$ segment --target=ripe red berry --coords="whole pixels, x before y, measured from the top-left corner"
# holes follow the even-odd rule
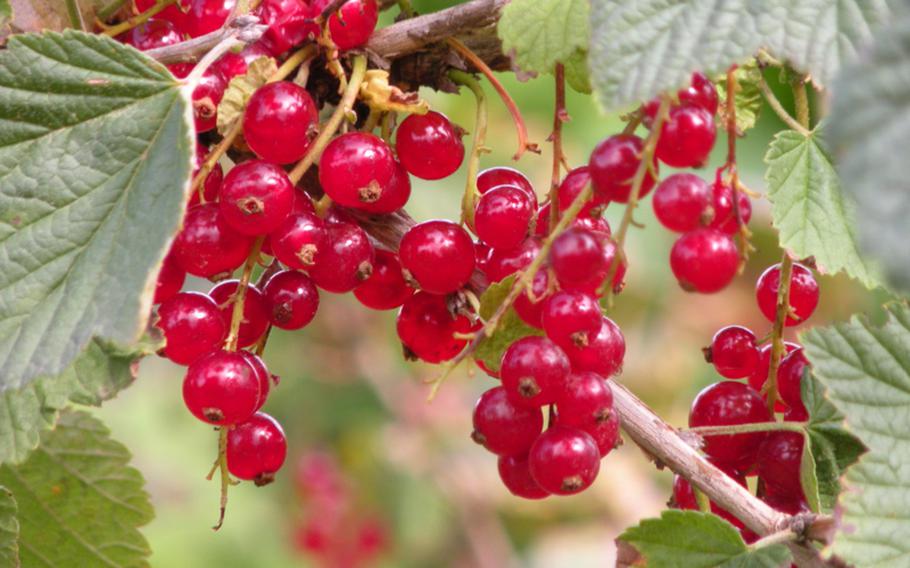
[[[754,332],[742,326],[728,326],[720,330],[714,335],[711,346],[706,352],[706,356],[721,376],[732,379],[739,379],[747,377],[755,371],[759,363],[759,353]]]
[[[296,190],[283,169],[269,162],[261,160],[249,160],[235,166],[227,175],[222,186],[219,204],[222,217],[233,229],[243,234],[252,236],[263,235],[277,228],[288,216],[294,203]]]
[[[246,350],[238,350],[237,353],[244,357],[253,369],[256,375],[260,389],[260,395],[256,407],[257,410],[261,409],[266,402],[270,391],[273,378],[263,360],[255,354]]]
[[[153,304],[159,304],[173,297],[179,292],[183,285],[187,273],[181,268],[174,254],[169,252],[165,258],[159,271],[156,283],[155,293],[153,299]]]
[[[644,145],[642,139],[637,136],[620,134],[609,137],[600,143],[591,154],[589,164],[589,171],[594,189],[600,196],[609,200],[625,203],[629,200],[633,178],[641,162],[640,158]],[[655,184],[655,179],[649,170],[645,175],[639,194],[639,198],[643,197],[648,194]],[[653,163],[653,170],[657,172],[657,162]]]
[[[228,274],[244,263],[251,250],[252,244],[251,240],[230,228],[223,219],[217,204],[205,204],[190,208],[185,217],[183,229],[177,234],[173,246],[173,252],[182,268],[192,275],[208,278]]]
[[[799,347],[786,355],[779,365],[777,389],[780,397],[788,408],[800,414],[806,413],[802,397],[801,389],[804,372],[809,365],[803,350]]]
[[[182,292],[162,303],[158,309],[158,318],[155,324],[162,332],[166,341],[163,351],[165,357],[178,364],[188,365],[204,355],[219,349],[227,334],[228,329],[220,315],[217,304],[207,295],[195,292]]]
[[[811,271],[807,267],[794,262],[791,273],[789,295],[789,310],[785,322],[785,326],[794,326],[804,322],[812,315],[818,304],[819,298],[819,287]],[[759,308],[764,316],[771,322],[775,322],[778,290],[780,286],[780,264],[775,264],[764,271],[757,281],[756,288],[756,297]]]
[[[162,19],[151,18],[147,22],[140,24],[117,38],[124,43],[130,45],[139,50],[143,51],[174,44],[179,43],[182,39],[179,32],[174,24],[166,20]]]
[[[612,233],[610,226],[607,220],[601,217],[595,217],[589,216],[598,210],[598,208],[605,208],[609,202],[600,198],[596,194],[594,200],[588,204],[597,203],[591,210],[589,215],[576,217],[570,227],[586,229],[596,233],[602,233],[605,237],[609,238]],[[538,209],[536,226],[534,234],[542,238],[547,236],[550,231],[550,204],[546,203]]]
[[[245,421],[255,412],[260,398],[260,387],[257,374],[246,358],[239,353],[224,351],[215,351],[197,360],[189,368],[183,382],[183,396],[185,404],[194,416],[205,422],[218,425],[235,424]]]
[[[800,476],[800,468],[803,451],[804,438],[803,434],[795,432],[772,432],[768,437],[761,450],[757,468],[759,477],[764,482],[766,491],[780,497],[794,499],[804,499]]]
[[[197,133],[203,133],[215,128],[217,120],[217,108],[223,97],[228,84],[220,73],[209,68],[202,76],[192,94],[193,108],[195,129]]]
[[[498,470],[500,478],[506,488],[514,495],[522,498],[536,500],[546,498],[550,494],[541,488],[531,476],[527,455],[519,457],[500,457],[498,460]]]
[[[688,173],[679,173],[667,177],[658,185],[653,197],[653,210],[658,220],[663,226],[672,231],[683,232],[691,231],[700,227],[703,223],[706,211],[711,201],[711,192],[707,183],[699,176]]]
[[[411,193],[411,182],[408,173],[400,162],[395,161],[393,174],[389,181],[377,200],[369,203],[362,203],[358,208],[364,211],[375,214],[388,214],[400,210],[409,200]]]
[[[603,233],[591,231],[599,239],[602,259],[598,270],[592,270],[587,280],[579,282],[572,282],[560,283],[564,288],[578,290],[597,296],[602,294],[602,288],[617,253],[617,248],[615,242]],[[614,291],[618,292],[622,290],[624,278],[627,267],[625,260],[621,259],[617,265],[611,284]]]
[[[557,197],[560,214],[567,210],[582,191],[591,183],[591,179],[588,166],[581,166],[570,171],[562,181],[558,188]],[[609,202],[599,194],[594,194],[585,204],[578,214],[578,218],[592,217],[599,218],[603,213]]]
[[[468,340],[454,337],[454,333],[468,333],[476,328],[466,316],[453,314],[447,304],[446,297],[425,292],[418,292],[405,300],[397,317],[397,331],[399,338],[410,355],[430,363],[438,363],[452,359],[461,352]]]
[[[214,63],[212,67],[223,76],[225,80],[229,83],[234,77],[246,74],[252,62],[262,57],[271,57],[271,53],[264,47],[260,41],[256,43],[249,44],[238,53],[229,51],[222,56]]]
[[[541,269],[536,273],[529,290],[526,290],[517,297],[513,305],[516,313],[525,323],[538,329],[543,329],[542,317],[548,286],[549,277],[547,269]],[[528,293],[533,294],[534,300],[532,300]]]
[[[157,19],[167,20],[174,25],[178,32],[183,33],[186,16],[186,12],[189,8],[190,4],[190,0],[179,0],[173,4],[169,5],[153,17]],[[157,0],[135,0],[136,13],[142,13],[155,6]]]
[[[707,386],[694,399],[689,416],[689,427],[712,426],[726,426],[766,422],[772,420],[764,401],[757,391],[745,384],[731,381],[724,381]],[[704,451],[718,463],[745,472],[749,471],[757,460],[759,450],[766,437],[766,432],[757,432],[729,435],[716,435],[704,436]]]
[[[733,191],[730,185],[723,183],[714,183],[712,190],[712,206],[714,214],[709,226],[728,234],[736,234],[739,230],[739,225],[733,205]],[[752,210],[750,198],[743,192],[738,192],[739,214],[743,225],[747,225],[751,218]]]
[[[388,251],[377,249],[371,276],[357,287],[354,291],[355,297],[366,307],[378,310],[387,310],[396,308],[402,305],[415,291],[404,280],[398,258],[395,254]]]
[[[543,490],[560,495],[570,495],[584,490],[592,484],[599,471],[601,457],[597,445],[591,436],[581,430],[559,426],[554,426],[547,429],[535,442],[529,454],[529,464],[532,477]]]
[[[529,237],[516,248],[507,250],[501,249],[492,251],[484,266],[484,271],[490,282],[498,282],[526,267],[531,263],[540,251],[540,241],[535,237]]]
[[[565,386],[565,382],[570,372],[570,363],[565,353],[554,343],[546,338],[535,336],[528,336],[513,342],[503,354],[500,367],[502,385],[516,405],[532,408],[555,403]]]
[[[308,148],[318,120],[318,112],[314,101],[305,89],[290,81],[278,81],[266,84],[256,90],[250,98],[243,116],[243,135],[251,150],[263,159],[280,164],[286,164],[295,162],[303,157]]]
[[[359,225],[352,223],[331,223],[326,226],[326,246],[318,247],[313,266],[308,267],[308,272],[317,286],[331,293],[344,293],[352,291],[372,274],[375,253],[374,248],[367,235]]]
[[[516,186],[526,191],[530,199],[535,203],[538,201],[533,186],[526,176],[517,170],[507,167],[494,167],[481,171],[478,175],[476,181],[477,188],[479,193],[483,194],[492,189],[499,186],[506,185]]]
[[[593,232],[585,229],[572,227],[560,234],[553,242],[550,252],[549,259],[553,270],[561,286],[573,288],[588,283],[591,279],[592,274],[605,274],[609,268],[605,263],[603,251],[603,241]]]
[[[748,379],[749,385],[758,392],[762,392],[770,372],[770,364],[771,352],[773,345],[769,342],[759,350],[759,354],[758,363],[753,372]],[[785,342],[785,351],[778,366],[777,377],[778,386],[781,382],[781,376],[786,359],[789,354],[801,349],[800,345],[790,342]],[[782,401],[778,400],[774,410],[782,412],[786,410],[786,406]]]
[[[556,402],[559,415],[559,425],[578,428],[584,430],[593,425],[605,422],[613,415],[613,395],[608,381],[599,374],[590,372],[571,373],[566,383],[566,387]]]
[[[378,8],[376,0],[348,0],[334,13],[328,18],[328,25],[333,43],[342,51],[361,47],[366,44],[376,26],[378,19]]]
[[[361,132],[351,132],[337,137],[328,144],[320,159],[319,180],[324,190],[333,200],[341,205],[355,208],[365,204],[378,201],[395,173],[395,162],[390,148],[382,139],[372,134]]]
[[[259,42],[273,55],[278,56],[288,51],[293,47],[308,41],[313,41],[319,37],[320,31],[319,27],[314,20],[319,14],[320,10],[308,2],[297,0],[263,0],[255,12],[261,23],[267,27]]]
[[[464,158],[464,148],[461,138],[462,134],[443,114],[431,111],[423,115],[413,114],[408,116],[398,127],[396,134],[396,149],[400,160],[409,173],[421,179],[435,180],[447,177],[457,170]]]
[[[298,271],[289,270],[280,272],[270,278],[263,288],[262,293],[267,307],[269,320],[276,327],[289,330],[301,329],[311,322],[317,311],[319,304],[319,292],[308,276]]]
[[[404,234],[399,246],[399,256],[406,280],[414,283],[427,292],[435,294],[446,294],[458,290],[470,280],[475,266],[475,252],[473,242],[467,232],[457,224],[442,220],[431,220],[413,226]]]
[[[536,212],[534,205],[529,199],[525,191],[516,186],[499,186],[483,194],[478,202],[475,214],[474,228],[477,235],[484,242],[495,249],[512,249],[519,245],[528,236],[531,222]]]
[[[716,114],[718,109],[718,95],[716,86],[707,76],[700,72],[695,72],[692,76],[690,85],[687,88],[679,90],[677,94],[679,100],[682,105],[691,105],[700,107],[706,110],[712,116]]]
[[[269,239],[271,250],[275,257],[287,267],[302,270],[310,268],[314,266],[319,251],[327,246],[327,233],[324,221],[313,212],[301,212],[289,216],[270,234]]]
[[[604,316],[600,327],[596,334],[588,336],[588,341],[586,345],[580,345],[575,342],[567,343],[561,346],[569,359],[573,372],[591,371],[606,377],[613,376],[621,371],[625,353],[625,340],[619,327],[610,319]]]
[[[573,345],[584,346],[590,344],[591,339],[598,333],[602,324],[602,316],[600,306],[596,299],[590,295],[583,292],[570,290],[564,290],[556,293],[544,302],[541,318],[542,326],[548,337],[558,345]]]
[[[605,457],[622,443],[620,432],[620,423],[618,414],[612,411],[605,420],[589,422],[575,427],[583,431],[592,437],[597,445],[601,457]],[[556,421],[556,425],[564,425],[561,414]]]
[[[269,324],[269,311],[261,292],[255,285],[249,284],[245,295],[238,336],[237,346],[242,348],[252,345],[262,336]],[[235,279],[221,281],[209,291],[209,295],[218,306],[226,326],[230,329],[239,282]]]
[[[228,469],[233,476],[243,480],[253,480],[258,487],[273,482],[275,473],[280,469],[286,459],[287,443],[283,430],[278,422],[267,414],[258,412],[247,420],[235,426],[228,433],[226,456]]]
[[[700,107],[685,105],[671,108],[667,121],[663,124],[660,137],[657,142],[656,151],[657,158],[668,165],[677,168],[700,167],[705,164],[714,145],[716,137],[716,130],[713,117],[709,112]]]
[[[791,515],[811,512],[807,502],[803,499],[780,496],[770,492],[765,492],[767,493],[759,498],[775,510]]]
[[[203,196],[207,203],[217,201],[224,178],[223,169],[220,163],[216,162],[203,183]],[[209,150],[205,145],[197,142],[193,173],[193,179],[197,175],[207,157]],[[194,191],[190,198],[189,205],[191,207],[200,203],[199,195],[199,191]]]
[[[500,456],[525,456],[543,429],[543,417],[539,408],[529,408],[517,406],[512,403],[503,387],[494,387],[484,393],[476,403],[473,414],[473,440],[491,452]]]
[[[192,37],[197,37],[214,31],[222,27],[228,17],[234,9],[237,0],[190,0],[184,26],[186,32]]]
[[[674,243],[670,256],[670,266],[680,285],[684,290],[692,292],[711,293],[719,291],[728,285],[736,275],[740,259],[736,245],[730,236],[714,229],[699,229],[684,234]]]

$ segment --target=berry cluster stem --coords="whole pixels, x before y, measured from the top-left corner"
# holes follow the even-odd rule
[[[467,179],[462,204],[462,211],[461,216],[462,222],[473,228],[474,216],[478,194],[476,182],[480,164],[480,155],[486,151],[485,142],[487,127],[487,112],[486,99],[481,85],[474,76],[463,71],[453,69],[449,71],[449,78],[457,84],[463,85],[470,89],[475,97],[476,107],[475,125],[472,140],[472,146],[468,161]]]
[[[739,132],[736,121],[736,111],[735,96],[739,86],[736,79],[736,65],[732,65],[727,71],[726,88],[726,106],[727,158],[720,171],[727,171],[730,177],[729,182],[732,192],[733,210],[738,229],[737,237],[739,242],[740,262],[739,270],[742,271],[748,259],[749,252],[753,249],[750,243],[751,232],[743,221],[739,198],[741,190],[741,185],[739,180],[736,155],[736,143],[739,136]]]
[[[256,240],[249,256],[246,261],[237,289],[233,298],[233,304],[231,321],[229,333],[225,343],[225,349],[228,351],[236,351],[239,334],[239,329],[243,318],[244,304],[252,273],[254,267],[257,263],[260,255],[260,251],[265,238],[264,236],[260,236]]]
[[[228,492],[229,488],[233,483],[228,470],[226,454],[228,433],[227,427],[223,426],[218,429],[219,433],[218,444],[218,458],[216,463],[220,476],[220,483],[221,487],[220,492],[219,517],[217,523],[212,528],[217,532],[222,526],[224,521],[228,499]],[[212,475],[211,473],[208,478],[211,479]]]
[[[555,93],[553,130],[550,138],[553,150],[551,180],[549,196],[550,207],[549,216],[549,227],[555,227],[559,218],[558,195],[561,173],[561,167],[566,160],[563,152],[562,139],[562,125],[568,118],[565,99],[565,86],[564,67],[563,63],[557,63],[554,70],[555,82]]]
[[[686,432],[697,434],[701,436],[718,435],[728,435],[748,433],[775,431],[803,432],[805,429],[805,424],[800,422],[784,421],[765,422],[731,425],[707,426],[689,428]]]
[[[811,134],[808,128],[808,120],[805,126],[799,122],[789,114],[780,101],[774,94],[762,75],[759,82],[759,89],[765,99],[777,115],[790,129],[794,130],[807,137]]]
[[[109,37],[115,37],[136,27],[146,22],[172,4],[178,0],[157,0],[155,4],[144,12],[140,13],[112,26],[105,28],[102,33]]]
[[[766,384],[766,397],[769,410],[773,415],[775,408],[775,404],[778,399],[778,394],[777,376],[780,363],[784,355],[785,348],[783,336],[783,332],[789,311],[789,293],[793,262],[788,253],[784,251],[781,262],[780,275],[774,324],[772,330],[772,345],[769,366],[769,372]]]

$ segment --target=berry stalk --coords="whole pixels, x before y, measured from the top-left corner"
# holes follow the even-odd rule
[[[775,408],[775,404],[779,397],[777,378],[779,366],[786,350],[783,337],[783,332],[789,309],[789,295],[793,262],[786,250],[783,255],[780,267],[780,282],[778,290],[775,319],[772,331],[772,345],[768,378],[766,383],[768,408],[773,413]]]
[[[236,351],[240,326],[243,318],[244,304],[246,294],[250,281],[253,269],[258,260],[265,237],[263,236],[257,238],[250,254],[244,266],[243,271],[233,301],[233,305],[230,329],[228,336],[225,342],[225,349],[228,351]]]
[[[155,4],[145,11],[129,18],[113,26],[105,27],[102,33],[109,37],[115,37],[136,27],[146,22],[169,6],[175,3],[178,0],[157,0]]]
[[[735,94],[739,88],[735,73],[737,65],[733,65],[727,72],[726,89],[726,123],[728,152],[726,161],[721,171],[726,170],[730,176],[729,183],[732,193],[732,204],[734,216],[738,229],[738,236],[740,256],[741,260],[739,270],[741,271],[745,266],[749,253],[753,248],[750,243],[751,233],[744,222],[742,212],[740,208],[740,197],[741,185],[739,180],[736,156],[736,143],[739,133],[736,122],[736,115]]]
[[[783,421],[779,422],[764,422],[745,424],[710,426],[700,426],[690,428],[684,431],[702,436],[717,435],[727,435],[758,432],[777,431],[788,431],[802,433],[805,428],[805,424],[801,422]]]
[[[562,145],[562,125],[568,118],[565,100],[565,87],[564,66],[561,62],[555,66],[555,91],[553,131],[550,137],[553,149],[551,183],[549,195],[550,209],[549,227],[553,227],[557,225],[559,217],[558,196],[561,168],[566,161]]]
[[[811,134],[807,127],[802,124],[790,115],[779,100],[774,94],[762,75],[759,82],[759,88],[761,93],[772,109],[778,116],[790,129],[794,130],[807,137]]]
[[[451,70],[448,77],[457,84],[463,85],[469,88],[475,97],[476,105],[475,127],[472,139],[472,146],[468,161],[467,181],[462,202],[462,222],[470,227],[474,226],[474,217],[478,193],[476,181],[479,170],[480,154],[488,150],[484,147],[487,128],[487,109],[485,95],[479,81],[471,74],[458,70]]]

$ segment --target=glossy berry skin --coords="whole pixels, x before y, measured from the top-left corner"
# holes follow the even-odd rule
[[[363,204],[377,201],[395,173],[395,165],[391,150],[382,139],[372,134],[360,132],[351,132],[337,137],[330,142],[320,158],[319,173],[319,180],[325,192],[336,202],[344,206],[357,208]]]
[[[587,283],[591,278],[591,274],[605,273],[610,268],[605,263],[602,247],[604,242],[594,233],[585,229],[572,227],[566,230],[554,240],[550,253],[549,259],[553,270],[561,286],[566,287],[573,287]]]
[[[361,47],[366,44],[376,26],[378,19],[378,8],[376,0],[348,0],[334,13],[328,18],[328,25],[333,43],[342,51]]]
[[[399,256],[406,280],[417,284],[421,289],[434,294],[445,294],[456,291],[465,285],[470,279],[475,267],[475,252],[473,242],[467,232],[457,224],[442,220],[431,220],[412,226],[402,238],[399,247]]]
[[[590,338],[597,334],[602,324],[602,316],[600,306],[596,299],[590,295],[583,292],[570,290],[563,290],[556,293],[544,302],[541,317],[542,326],[548,337],[558,345],[573,345],[584,346],[590,344]]]
[[[573,202],[591,182],[588,166],[581,166],[570,171],[562,181],[557,191],[557,198],[560,214],[567,210]],[[599,218],[610,202],[597,194],[587,201],[578,214],[578,218],[588,218],[592,217]]]
[[[613,397],[611,388],[607,380],[599,374],[591,372],[572,373],[567,380],[566,387],[556,402],[559,415],[559,425],[573,427],[584,430],[597,424],[606,422],[613,414]]]
[[[197,37],[221,28],[233,10],[237,0],[190,0],[184,27],[185,31],[192,37]]]
[[[179,0],[173,4],[169,5],[153,17],[157,19],[165,20],[174,25],[178,32],[183,33],[186,16],[185,10],[189,10],[190,0]],[[137,13],[145,12],[156,4],[156,0],[136,0],[134,2]]]
[[[709,293],[717,292],[727,286],[736,275],[740,259],[735,243],[730,236],[714,229],[699,229],[684,234],[674,243],[670,256],[670,266],[680,285],[684,290],[692,292]]]
[[[197,133],[203,133],[215,128],[217,120],[217,108],[223,97],[228,84],[219,73],[210,69],[205,72],[192,93],[192,97],[195,129]]]
[[[529,464],[532,477],[544,491],[560,495],[568,495],[581,492],[592,484],[599,471],[601,457],[596,443],[590,435],[580,430],[561,426],[554,426],[547,429],[535,442],[529,454]]]
[[[274,480],[274,476],[284,463],[287,451],[287,444],[284,432],[280,425],[273,417],[261,412],[258,412],[247,420],[237,425],[228,432],[226,456],[228,469],[231,474],[239,479],[254,481],[257,486],[266,485]]]
[[[308,276],[298,271],[288,270],[279,272],[270,278],[263,288],[262,293],[267,307],[269,320],[271,324],[279,328],[289,330],[301,329],[311,322],[317,311],[319,304],[319,292]]]
[[[777,387],[780,399],[791,409],[801,414],[805,412],[805,407],[802,400],[801,388],[804,371],[809,365],[802,348],[794,350],[785,356],[779,366]]]
[[[570,371],[570,363],[565,353],[554,343],[545,337],[530,336],[514,341],[503,354],[500,366],[500,375],[502,384],[513,403],[522,407],[533,408],[555,403],[565,387],[565,383]]]
[[[159,271],[156,283],[155,293],[153,299],[153,304],[159,304],[173,297],[180,292],[186,277],[186,273],[180,266],[175,256],[170,252],[165,258]]]
[[[761,392],[768,377],[770,372],[770,363],[772,344],[768,343],[759,350],[759,354],[758,363],[753,373],[749,375],[748,382],[751,387],[757,391]],[[782,372],[786,369],[785,364],[788,355],[802,348],[797,344],[789,342],[785,342],[785,351],[778,367],[777,379],[778,385],[782,382],[781,378]],[[784,411],[786,407],[779,399],[775,408],[778,411]]]
[[[396,148],[399,159],[410,174],[425,180],[438,180],[449,176],[457,170],[464,158],[464,148],[461,138],[461,132],[441,113],[431,111],[423,115],[413,114],[408,116],[398,127],[396,134]]]
[[[369,203],[361,203],[358,208],[363,211],[375,214],[388,214],[400,210],[408,201],[411,194],[411,184],[410,177],[405,169],[400,162],[394,161],[394,171],[392,176],[377,200]]]
[[[294,203],[296,190],[283,169],[272,163],[262,160],[249,160],[234,167],[227,175],[222,186],[219,204],[222,216],[229,226],[240,233],[251,236],[263,235],[277,228],[288,217]]]
[[[640,163],[640,158],[644,145],[642,140],[639,136],[619,134],[609,137],[596,146],[590,157],[589,170],[594,191],[603,198],[622,203],[628,202],[634,175]],[[656,181],[649,171],[645,176],[639,194],[640,199],[651,191]],[[655,162],[653,171],[657,172],[657,163]]]
[[[739,230],[739,225],[733,205],[733,191],[730,185],[723,183],[714,183],[712,190],[712,206],[714,214],[709,226],[731,235],[736,234]],[[743,225],[747,225],[751,218],[752,212],[751,199],[743,192],[738,192],[738,198],[739,214]]]
[[[222,165],[216,162],[203,183],[203,195],[206,202],[216,202],[219,196],[224,177]],[[201,143],[197,143],[194,162],[193,177],[197,175],[208,155],[209,149]],[[194,206],[200,203],[199,195],[199,191],[194,191],[190,198],[189,205]]]
[[[499,186],[483,194],[478,202],[475,213],[474,226],[475,232],[480,239],[494,249],[512,249],[519,245],[528,236],[531,222],[536,212],[534,205],[529,199],[525,191],[516,186]]]
[[[796,432],[771,432],[761,450],[757,468],[760,479],[764,481],[766,490],[779,497],[791,499],[804,499],[800,478],[800,466],[803,452],[804,436]]]
[[[484,393],[476,403],[473,414],[473,429],[472,438],[476,443],[484,446],[488,451],[500,456],[525,456],[543,429],[543,417],[540,408],[519,407],[512,403],[503,387],[494,387]]]
[[[536,273],[531,285],[530,292],[536,301],[532,301],[528,294],[527,290],[518,296],[515,301],[514,306],[516,312],[523,322],[537,329],[543,329],[542,316],[544,307],[546,303],[545,295],[547,291],[549,278],[548,274],[548,270],[542,269]]]
[[[562,284],[566,289],[580,290],[596,296],[602,295],[602,289],[617,251],[616,243],[607,237],[605,233],[592,232],[599,240],[602,259],[597,270],[592,270],[587,279],[579,282],[575,281]],[[611,284],[614,291],[618,292],[622,290],[624,278],[627,268],[625,261],[621,259],[618,264]]]
[[[605,237],[610,237],[612,233],[610,226],[607,220],[601,217],[591,217],[599,208],[605,208],[609,202],[595,195],[594,200],[588,203],[590,204],[597,203],[591,209],[590,215],[576,217],[571,224],[572,227],[583,228],[598,233],[602,233]],[[534,234],[542,238],[547,236],[550,231],[550,203],[546,203],[538,208],[536,228]]]
[[[689,427],[712,426],[721,426],[768,422],[772,420],[764,401],[757,391],[745,384],[731,381],[725,381],[710,385],[701,391],[694,399],[689,416]],[[757,432],[731,435],[718,435],[704,436],[704,451],[719,464],[744,472],[749,471],[758,459],[758,453],[767,436],[767,432]]]
[[[679,90],[677,94],[679,100],[682,105],[690,105],[700,107],[707,111],[712,116],[716,114],[718,109],[718,96],[717,89],[713,82],[704,74],[700,72],[695,72],[692,76],[690,85],[687,88]]]
[[[244,137],[251,150],[265,160],[279,164],[289,164],[302,158],[308,149],[318,118],[317,108],[312,98],[305,89],[290,81],[278,81],[266,84],[256,90],[250,98],[243,116],[243,129]]]
[[[179,43],[182,39],[175,25],[167,20],[152,18],[146,22],[137,26],[128,32],[117,38],[141,51],[162,47]]]
[[[622,444],[620,433],[620,423],[618,414],[612,411],[605,420],[589,422],[575,427],[590,435],[594,440],[598,448],[601,457],[605,457],[611,452]],[[556,425],[564,425],[562,416],[557,416]]]
[[[721,376],[731,379],[739,379],[747,377],[755,371],[759,363],[759,351],[754,333],[750,330],[741,326],[728,326],[718,331],[714,336],[710,347],[706,354],[717,371]]]
[[[186,215],[183,228],[175,239],[172,250],[182,268],[190,274],[206,278],[229,273],[244,263],[251,250],[252,244],[251,240],[230,228],[222,217],[217,204],[205,204],[190,208]]]
[[[346,293],[352,291],[372,275],[375,251],[367,235],[360,226],[352,223],[333,223],[326,227],[326,245],[318,249],[313,266],[308,268],[308,272],[317,286],[331,293]]]
[[[355,297],[366,307],[377,310],[387,310],[399,307],[415,292],[405,281],[401,271],[401,266],[396,255],[388,251],[377,249],[371,276],[354,290]]]
[[[507,250],[492,250],[484,266],[484,271],[490,282],[498,282],[524,268],[532,262],[539,252],[541,247],[539,239],[535,237],[529,237],[516,248]]]
[[[681,106],[671,108],[667,121],[663,124],[656,148],[656,157],[669,166],[679,168],[700,167],[706,163],[716,140],[716,129],[713,116],[703,108],[695,106]]]
[[[533,500],[543,499],[549,496],[548,492],[542,489],[532,477],[527,456],[520,456],[516,457],[499,457],[498,462],[498,472],[501,480],[510,493],[518,497]]]
[[[314,266],[319,251],[328,246],[327,239],[327,232],[324,221],[313,212],[304,211],[289,216],[270,234],[269,239],[272,253],[281,263],[290,268],[304,270]]]
[[[238,350],[237,353],[244,357],[253,369],[258,381],[260,389],[260,394],[256,409],[258,410],[262,408],[267,400],[270,391],[273,378],[267,367],[262,359],[251,351],[245,350]]]
[[[256,12],[262,24],[268,26],[259,42],[273,55],[278,56],[288,51],[293,47],[308,41],[314,41],[320,34],[319,26],[313,21],[319,14],[319,10],[309,3],[302,0],[262,0]]]
[[[536,204],[537,198],[533,186],[526,176],[514,168],[504,167],[494,167],[481,171],[478,175],[476,181],[477,188],[479,193],[483,194],[496,187],[504,185],[516,186],[526,191],[530,199]]]
[[[660,183],[655,191],[652,204],[655,215],[660,223],[669,230],[679,232],[687,232],[699,228],[702,224],[708,207],[711,201],[711,191],[707,183],[699,176],[688,173],[679,173],[667,177]]]
[[[269,324],[269,310],[261,291],[251,283],[246,290],[237,343],[239,348],[247,347],[253,344],[262,336]],[[238,289],[239,280],[233,279],[220,282],[209,291],[209,295],[219,307],[221,314],[226,326],[230,328],[234,307],[234,296]]]
[[[418,291],[404,302],[397,317],[397,333],[408,354],[429,363],[438,363],[452,359],[461,352],[468,340],[453,337],[455,333],[468,333],[476,327],[464,315],[453,315],[449,308],[445,297]]]
[[[567,343],[561,346],[569,359],[573,372],[592,371],[604,377],[609,377],[619,372],[622,368],[625,352],[625,342],[624,337],[618,325],[605,315],[596,334],[588,334],[587,345],[580,345],[575,342]]]
[[[163,352],[164,356],[177,364],[188,365],[206,354],[218,350],[226,337],[228,330],[219,312],[216,302],[207,295],[196,292],[181,292],[161,304],[158,309],[158,318],[155,324],[163,333],[166,342]]]
[[[819,286],[812,273],[808,268],[798,263],[793,263],[791,272],[789,296],[789,306],[790,310],[784,324],[789,327],[804,322],[814,313],[819,301]],[[764,316],[771,322],[775,322],[777,297],[780,284],[780,264],[776,264],[765,270],[759,278],[756,285],[756,297],[759,308]]]
[[[245,357],[235,352],[215,351],[195,361],[189,368],[183,382],[183,396],[185,404],[192,414],[202,421],[216,425],[237,424],[250,418],[256,410],[260,397],[260,387],[257,373]]]

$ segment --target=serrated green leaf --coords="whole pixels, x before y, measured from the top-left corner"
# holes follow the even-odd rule
[[[759,86],[762,74],[754,59],[747,63],[739,66],[734,72],[737,88],[734,98],[735,113],[737,129],[741,132],[745,132],[755,126],[758,117],[763,104],[763,100]],[[726,105],[727,85],[727,75],[723,74],[718,78],[717,85],[719,103],[718,112],[721,125],[727,121]]]
[[[821,145],[816,133],[806,137],[795,131],[782,131],[775,136],[765,157],[768,168],[765,175],[772,208],[773,225],[778,229],[781,245],[799,257],[813,256],[822,271],[833,273],[843,271],[872,289],[878,283],[858,249],[852,224],[852,212],[842,193],[838,176],[827,153]]]
[[[587,51],[578,50],[564,62],[565,78],[570,87],[577,92],[584,94],[588,94],[592,93],[587,60],[588,56]]]
[[[269,78],[277,72],[277,64],[273,58],[262,56],[250,63],[246,73],[232,78],[218,106],[217,115],[217,130],[220,134],[224,135],[242,114],[249,99],[256,90],[267,82]]]
[[[828,135],[835,153],[839,158],[839,170],[844,181],[844,187],[857,203],[856,218],[862,248],[880,263],[893,283],[905,290],[910,290],[910,249],[907,245],[907,220],[910,216],[910,180],[902,151],[910,146],[910,17],[905,17],[876,35],[874,47],[861,63],[845,68],[832,87],[833,98]]]
[[[634,546],[646,560],[648,566],[664,568],[776,568],[790,561],[790,551],[784,546],[779,544],[753,550],[746,545],[736,528],[728,522],[712,514],[695,511],[665,510],[660,518],[643,520],[636,526],[626,530],[618,539]]]
[[[731,64],[742,62],[763,46],[800,70],[808,72],[820,83],[827,83],[842,63],[854,57],[858,46],[871,37],[873,25],[885,21],[889,13],[885,0],[728,0],[721,2],[702,0],[632,0],[620,2],[608,0],[592,0],[590,63],[592,84],[602,106],[610,110],[649,99],[661,92],[678,88],[687,83],[693,71],[699,70],[712,75],[725,71]]]
[[[137,341],[146,326],[157,272],[173,234],[177,231],[188,195],[193,144],[188,95],[163,66],[130,47],[101,36],[71,32],[15,35],[0,53],[0,174],[3,190],[0,194],[0,391],[20,387],[41,376],[63,372],[94,336],[124,345]]]
[[[153,519],[153,511],[140,472],[128,465],[130,454],[123,445],[111,439],[107,428],[97,419],[83,412],[66,411],[62,413],[57,428],[42,435],[42,443],[26,462],[18,466],[5,465],[0,470],[0,482],[12,492],[18,505],[20,558],[24,566],[146,566],[150,552],[147,542],[137,529]]]
[[[541,73],[552,73],[557,62],[566,62],[579,50],[587,49],[589,34],[588,21],[589,7],[588,0],[513,0],[503,8],[498,27],[498,33],[503,43],[503,52],[512,53],[515,61],[522,70]]]
[[[848,322],[810,330],[801,335],[814,374],[826,388],[829,399],[844,414],[848,431],[858,436],[870,450],[857,463],[846,471],[844,490],[839,499],[841,531],[836,535],[832,551],[848,563],[860,566],[910,566],[910,438],[907,434],[910,429],[910,308],[904,304],[888,306],[888,320],[881,326],[875,326],[863,317],[855,317]]]
[[[531,327],[524,323],[518,316],[513,307],[510,307],[500,321],[494,333],[480,341],[474,353],[474,358],[480,361],[490,370],[496,372],[500,367],[500,361],[505,350],[516,340],[532,335],[543,335],[542,331]],[[485,322],[493,315],[508,295],[514,283],[516,277],[513,275],[489,286],[480,299],[480,306],[479,315]]]
[[[0,486],[0,566],[9,567],[20,567],[18,549],[19,522],[17,518],[17,504],[11,492],[3,486]]]

